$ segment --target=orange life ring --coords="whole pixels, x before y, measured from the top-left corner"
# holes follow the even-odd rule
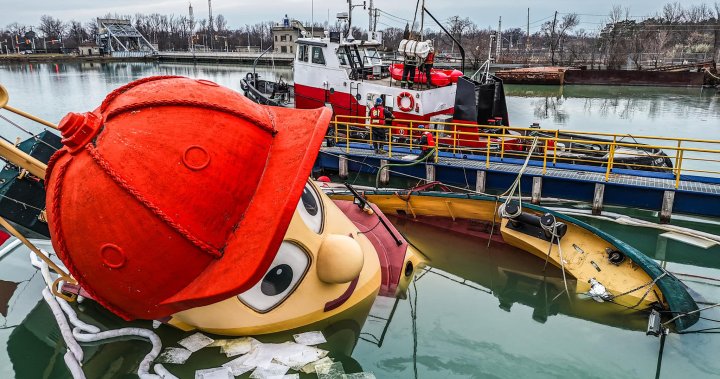
[[[399,109],[404,112],[408,112],[412,110],[414,108],[415,102],[413,96],[408,92],[401,92],[397,97],[397,102],[396,100]],[[403,107],[402,102],[403,98],[407,98],[410,100],[409,105],[408,107]]]

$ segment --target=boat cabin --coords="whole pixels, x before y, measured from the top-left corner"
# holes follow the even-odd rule
[[[297,51],[294,63],[294,80],[295,104],[297,108],[316,108],[328,104],[332,105],[336,115],[353,116],[367,116],[369,110],[374,104],[377,98],[382,98],[385,106],[391,108],[396,118],[429,121],[432,116],[445,115],[451,119],[453,114],[456,85],[452,83],[441,87],[430,88],[419,84],[413,89],[401,88],[399,81],[393,78],[390,72],[391,65],[385,62],[378,52],[379,42],[374,40],[365,41],[342,37],[339,33],[326,33],[325,38],[300,38],[296,41]]]

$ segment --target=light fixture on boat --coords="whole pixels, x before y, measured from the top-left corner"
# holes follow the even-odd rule
[[[647,328],[646,335],[660,336],[661,334],[665,334],[669,331],[667,328],[663,327],[660,314],[657,310],[653,309],[649,316]]]

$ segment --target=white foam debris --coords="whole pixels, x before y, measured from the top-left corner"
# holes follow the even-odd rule
[[[245,364],[246,359],[243,355],[243,357],[238,358],[224,364],[221,366],[229,368],[234,376],[239,376],[256,368],[252,366]]]
[[[195,352],[213,343],[214,341],[212,338],[208,337],[201,333],[196,333],[179,341],[178,344],[184,347],[190,351]]]
[[[184,364],[190,356],[192,352],[184,348],[169,347],[165,349],[162,353],[155,361],[159,363],[178,364]]]
[[[157,320],[153,320],[152,323],[153,330],[154,329],[158,329],[162,324],[161,322]]]
[[[307,332],[293,335],[293,337],[296,343],[303,345],[307,345],[309,346],[316,345],[327,342],[327,341],[322,333],[318,331],[313,331],[311,332]]]
[[[234,379],[233,375],[229,368],[223,367],[214,368],[198,370],[195,373],[195,379]]]
[[[225,353],[228,358],[249,353],[252,349],[254,347],[261,344],[260,342],[253,338],[249,337],[244,337],[236,339],[227,340],[223,346],[221,346],[221,352]]]
[[[314,362],[327,356],[328,352],[327,351],[310,346],[301,345],[290,342],[277,346],[273,354],[274,361],[290,367],[297,371],[301,370],[306,365],[312,362]]]
[[[279,378],[282,379],[299,379],[300,377],[298,373],[293,373],[295,374],[287,374]]]
[[[343,366],[340,362],[334,362],[330,364],[319,364],[315,366],[316,372],[319,379],[342,379],[343,375],[345,374]]]
[[[219,347],[223,348],[229,341],[233,341],[229,339],[219,339],[217,340],[213,340],[215,341],[207,346],[208,347]]]
[[[297,371],[301,371],[304,373],[311,374],[316,372],[316,366],[323,365],[328,365],[333,363],[332,359],[328,357],[326,357],[317,361],[308,363],[299,370]]]
[[[283,377],[288,371],[289,367],[284,365],[273,363],[269,363],[264,365],[259,366],[251,373],[250,378],[253,379],[275,379],[279,377]]]
[[[375,375],[371,372],[362,372],[358,373],[344,374],[341,379],[376,379]]]

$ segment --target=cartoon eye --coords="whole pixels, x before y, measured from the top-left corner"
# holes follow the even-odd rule
[[[313,186],[309,183],[307,183],[303,190],[303,192],[297,206],[297,210],[308,228],[319,234],[321,233],[323,225],[323,212],[321,199]]]
[[[308,255],[298,246],[290,242],[283,241],[275,258],[263,278],[250,289],[238,296],[241,302],[260,313],[266,313],[281,304],[294,290],[297,285],[302,279],[307,271],[310,261]]]

